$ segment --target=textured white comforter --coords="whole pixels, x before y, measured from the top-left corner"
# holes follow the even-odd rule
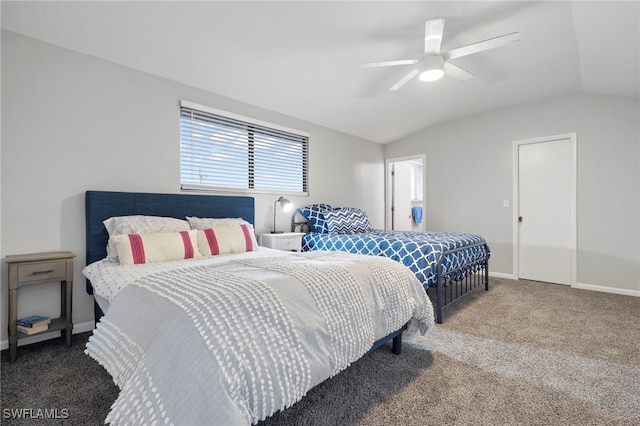
[[[255,423],[301,399],[309,389],[346,368],[368,351],[375,341],[409,323],[408,333],[425,332],[433,325],[433,309],[421,285],[409,269],[390,259],[339,252],[288,253],[261,250],[253,253],[205,259],[172,265],[142,265],[124,287],[110,283],[116,294],[98,288],[114,277],[121,276],[123,269],[113,264],[90,265],[84,272],[93,281],[97,294],[110,294],[110,307],[87,344],[86,353],[105,367],[122,390],[106,420],[114,424],[205,424],[238,425]]]

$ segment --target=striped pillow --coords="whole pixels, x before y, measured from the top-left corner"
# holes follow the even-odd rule
[[[222,254],[250,252],[256,250],[258,246],[252,225],[247,223],[235,225],[226,225],[218,226],[197,231],[197,235],[198,249],[203,256],[213,256]]]
[[[344,234],[363,233],[370,232],[374,230],[365,211],[358,208],[343,207],[324,212],[327,229],[330,234]]]
[[[177,232],[191,229],[188,221],[171,217],[148,216],[142,215],[131,215],[129,216],[122,216],[107,218],[103,223],[110,237],[125,234],[143,234]],[[107,258],[113,259],[117,260],[117,252],[110,239],[107,248]]]
[[[136,264],[153,263],[201,257],[197,245],[197,230],[161,233],[135,234],[124,234],[111,237],[109,241],[115,245],[120,264]]]

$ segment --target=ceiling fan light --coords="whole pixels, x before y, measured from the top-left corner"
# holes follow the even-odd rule
[[[427,82],[432,82],[440,79],[444,74],[443,68],[444,66],[444,59],[442,55],[426,55],[421,61],[420,65],[420,69],[419,80]]]
[[[443,69],[437,68],[433,68],[424,71],[420,73],[419,78],[422,81],[428,82],[432,82],[438,80],[443,77],[444,73]]]

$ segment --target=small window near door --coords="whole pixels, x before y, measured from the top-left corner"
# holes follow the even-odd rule
[[[412,161],[407,162],[411,167],[411,202],[423,202],[423,165],[420,163]]]

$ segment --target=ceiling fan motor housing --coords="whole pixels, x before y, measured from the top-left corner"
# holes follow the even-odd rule
[[[443,68],[444,64],[444,59],[443,55],[435,54],[431,54],[423,57],[420,62],[420,73],[419,78],[423,81],[433,81],[437,80],[443,76],[444,74]]]

